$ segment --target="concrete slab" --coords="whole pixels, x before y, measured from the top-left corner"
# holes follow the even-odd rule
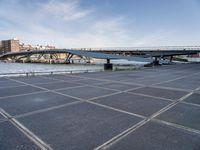
[[[195,106],[186,104],[181,103],[183,104],[178,104],[172,108],[167,111],[163,113],[159,116],[157,118],[162,120],[177,124],[191,128],[198,130],[200,130],[200,108],[199,106]]]
[[[132,83],[133,84],[149,85],[155,84],[161,82],[159,80],[153,77],[149,78],[151,77],[147,78],[149,77],[141,79],[131,79],[123,82],[131,83],[130,84]]]
[[[77,80],[69,81],[73,83],[78,83],[92,85],[96,85],[106,83],[109,81],[98,80],[92,79],[80,79],[82,80]]]
[[[94,149],[94,148],[120,133],[126,129],[132,126],[141,120],[140,118],[132,116],[122,113],[87,103],[82,103],[46,112],[29,116],[22,118],[17,119],[27,127],[44,141],[48,144],[50,144],[52,148],[59,150],[73,150]]]
[[[40,148],[31,141],[21,132],[15,127],[10,123],[8,122],[2,122],[0,125],[0,149],[3,150],[40,150]]]
[[[9,81],[9,80],[3,77],[0,77],[0,82]]]
[[[100,98],[96,100],[94,100],[95,102],[109,106],[122,110],[133,113],[145,116],[149,116],[158,111],[164,107],[171,103],[171,101],[167,101],[159,99],[151,98],[137,95],[125,93],[120,93],[122,94],[118,94],[111,96],[109,96],[104,98]]]
[[[197,104],[199,104],[200,106],[200,93],[195,93],[193,94],[184,100],[186,102]]]
[[[200,64],[181,64],[179,65],[171,65],[138,70],[133,71],[101,72],[78,74],[52,75],[25,77],[10,77],[13,79],[25,82],[31,84],[36,84],[43,87],[54,90],[85,100],[91,100],[99,104],[91,104],[87,102],[76,103],[76,98],[75,99],[45,91],[34,95],[32,92],[43,91],[39,88],[28,86],[13,87],[7,88],[11,82],[4,78],[0,78],[0,107],[12,115],[18,115],[17,119],[28,129],[45,142],[55,149],[76,149],[93,149],[115,137],[115,141],[119,140],[117,143],[113,142],[115,147],[110,149],[136,149],[160,150],[199,149],[199,132],[193,133],[186,129],[191,128],[200,131],[199,110],[199,91],[194,91],[197,93],[183,101],[177,101],[177,105],[156,117],[157,121],[150,124],[148,123],[138,127],[135,131],[127,136],[120,138],[115,136],[124,132],[144,118],[153,120],[150,116],[181,97],[186,95],[192,89],[196,88],[200,83],[200,78],[199,74],[192,74],[199,72]],[[9,146],[0,149],[15,149],[15,142],[19,142],[22,146],[24,140],[17,134],[6,123],[0,130],[0,147],[2,142]],[[122,91],[135,86],[137,82],[147,86],[153,84],[167,81],[172,79],[178,79],[172,82],[179,87],[187,90],[168,90],[165,85],[154,87],[146,87],[126,93]],[[19,149],[31,149],[33,144],[31,142],[28,147],[19,147]],[[73,87],[70,89],[59,89],[67,86],[64,82],[70,82],[67,87]],[[74,87],[74,84],[89,84],[82,87]],[[8,121],[8,120],[1,121],[2,116],[0,116],[0,125]],[[11,145],[9,139],[14,140],[14,148]],[[2,141],[1,137],[6,137],[5,141]],[[117,90],[121,90],[121,93],[116,94]],[[158,123],[159,120],[163,120],[166,122]],[[67,105],[74,101],[73,105]],[[173,127],[168,125],[174,123]],[[106,105],[105,107],[99,105],[101,104]],[[23,96],[19,94],[29,94]],[[141,115],[145,117],[135,117]],[[182,125],[184,129],[179,129]],[[183,80],[179,80],[184,76]],[[164,100],[163,98],[172,100]],[[112,87],[116,90],[111,90]],[[192,103],[187,104],[183,102]]]
[[[124,75],[120,75],[118,76],[113,76],[103,77],[102,79],[114,81],[124,81],[124,80],[137,79],[133,77],[122,76]]]
[[[62,75],[51,75],[46,77],[59,80],[70,81],[75,80],[79,80],[83,78],[81,78],[76,76]]]
[[[131,89],[140,87],[141,86],[131,84],[127,84],[112,82],[108,82],[110,83],[107,83],[99,85],[97,86],[105,88],[118,90],[123,91]]]
[[[169,99],[176,100],[184,96],[189,93],[189,92],[174,90],[164,89],[152,87],[145,87],[143,88],[142,88],[130,91],[131,92],[145,94],[147,95],[159,97]]]
[[[115,144],[114,144],[109,148],[107,149],[112,150],[198,150],[200,147],[200,142],[199,144],[200,139],[200,135],[180,129],[164,124],[157,123],[153,122],[149,122],[142,127],[133,132]]]
[[[67,88],[74,87],[82,85],[77,83],[72,83],[68,82],[58,81],[58,82],[43,84],[37,84],[37,86],[51,90],[59,89],[63,88]]]
[[[39,76],[31,76],[29,77],[11,77],[14,79],[19,81],[24,82],[28,84],[32,84],[47,83],[54,82],[55,80],[44,78],[43,78]]]
[[[8,96],[12,96],[21,94],[25,94],[35,92],[42,91],[44,90],[35,87],[29,86],[19,86],[21,87],[16,87],[4,88],[0,88],[0,98],[3,97]]]
[[[10,114],[14,116],[30,112],[47,108],[64,104],[69,103],[76,101],[76,99],[75,99],[61,95],[55,93],[49,92],[44,92],[46,93],[41,93],[33,94],[29,95],[21,96],[6,98],[0,100],[0,107],[2,108]]]
[[[0,88],[4,88],[11,87],[22,86],[26,84],[24,84],[12,81],[3,81],[1,82],[0,83]]]
[[[0,122],[4,120],[5,120],[4,115],[3,117],[0,113]]]
[[[116,91],[111,90],[107,90],[95,87],[86,86],[84,87],[75,88],[71,89],[63,90],[58,90],[58,92],[72,96],[87,100],[88,99],[89,99],[105,95],[110,94],[116,92]]]
[[[178,88],[183,89],[194,90],[199,87],[200,87],[200,83],[198,79],[194,80],[190,79],[183,78],[185,79],[182,79],[166,83],[162,84],[160,84],[160,86],[167,87]]]

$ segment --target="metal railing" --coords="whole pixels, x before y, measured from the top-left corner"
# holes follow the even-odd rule
[[[200,51],[200,46],[152,46],[148,47],[101,47],[97,48],[93,47],[94,48],[71,48],[75,50],[77,49],[78,50],[96,51],[146,51],[144,50],[149,51],[149,50],[156,51],[165,51],[178,50],[176,51],[182,50],[186,50],[190,51],[191,50],[195,50]]]
[[[96,72],[100,72],[105,70],[103,69],[89,69],[85,70],[68,70],[52,71],[47,71],[41,72],[37,71],[33,72],[25,72],[9,73],[0,73],[0,77],[9,76],[28,76],[43,75],[49,75],[64,74],[68,74],[83,73]]]

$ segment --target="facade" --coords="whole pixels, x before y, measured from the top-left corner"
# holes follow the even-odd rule
[[[55,46],[45,45],[47,46],[41,45],[33,45],[27,44],[27,45],[23,43],[21,44],[20,45],[20,51],[33,50],[40,50],[51,49],[55,49]]]
[[[20,49],[19,40],[15,39],[11,39],[9,40],[5,40],[1,41],[0,48],[1,46],[0,51],[1,54],[9,52],[18,52]]]
[[[15,39],[5,40],[0,41],[0,55],[8,52],[16,52],[20,51],[35,50],[40,50],[51,49],[55,49],[55,46],[45,45],[39,45],[23,44],[25,43],[20,44],[18,39],[14,38]]]

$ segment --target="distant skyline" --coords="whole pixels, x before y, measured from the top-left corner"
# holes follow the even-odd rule
[[[149,46],[157,46],[200,45],[200,0],[118,0],[0,0],[0,40],[13,38],[16,37],[22,42],[26,43],[48,45],[46,44],[54,45],[59,48],[86,47],[126,47]]]

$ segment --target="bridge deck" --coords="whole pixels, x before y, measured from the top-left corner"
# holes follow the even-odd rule
[[[200,149],[200,93],[200,64],[185,64],[183,65],[173,65],[135,71],[109,72],[104,72],[77,74],[52,75],[29,77],[20,77],[0,78],[0,116],[0,149],[6,150],[17,149],[47,149],[66,150],[99,149],[103,148],[117,150],[124,150],[143,149],[152,150],[156,149],[163,150],[179,150]]]
[[[14,52],[6,53],[2,55],[0,55],[0,59],[3,59],[7,57],[20,56],[26,55],[26,56],[30,55],[39,54],[47,54],[62,53],[71,54],[75,55],[88,57],[92,58],[105,59],[122,59],[135,61],[144,62],[149,62],[149,63],[153,61],[153,59],[149,58],[133,57],[129,56],[125,56],[112,54],[108,54],[99,52],[87,51],[79,50],[61,49],[53,49],[51,50],[38,50],[26,51]]]

